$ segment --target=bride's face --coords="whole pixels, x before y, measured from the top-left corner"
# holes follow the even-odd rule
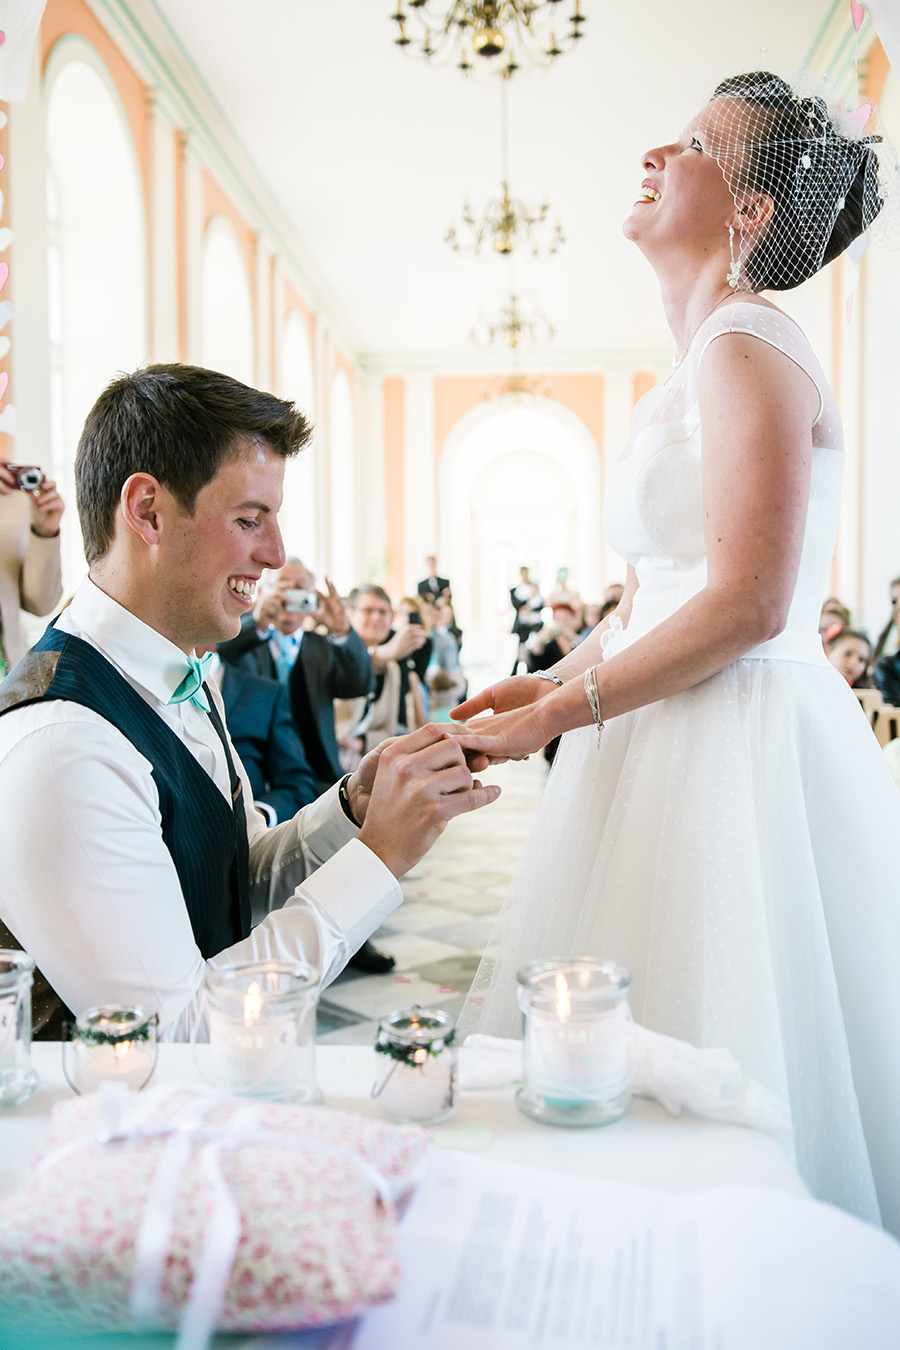
[[[728,249],[728,225],[737,223],[739,214],[729,183],[739,180],[742,146],[736,131],[741,121],[739,110],[747,106],[737,99],[717,98],[705,106],[674,142],[649,149],[641,159],[645,176],[640,185],[641,193],[623,227],[625,235],[642,247],[652,251],[660,245],[692,245],[705,254],[711,246]]]

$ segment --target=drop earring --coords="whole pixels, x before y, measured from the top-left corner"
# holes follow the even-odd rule
[[[734,230],[733,226],[729,226],[729,240],[730,246],[731,266],[727,274],[727,280],[729,287],[733,290],[738,288],[740,281],[740,259],[735,259],[734,248]]]

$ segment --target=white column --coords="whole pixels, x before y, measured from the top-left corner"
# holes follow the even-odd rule
[[[152,362],[167,362],[178,360],[177,242],[178,230],[176,203],[176,163],[175,120],[159,90],[147,89],[150,157],[149,243],[150,305],[149,357]]]
[[[381,376],[358,372],[358,422],[357,451],[359,515],[359,542],[357,561],[360,570],[355,582],[374,581],[380,584],[385,576],[387,559],[383,382]]]
[[[202,165],[195,139],[186,131],[181,138],[182,152],[184,156],[184,213],[183,226],[185,239],[187,339],[186,361],[202,365],[201,280],[203,229]]]
[[[255,354],[255,383],[260,389],[271,390],[277,386],[278,379],[277,372],[273,372],[272,325],[271,262],[274,248],[263,233],[256,233],[255,238],[256,268],[256,299],[255,322],[256,331]]]
[[[424,575],[424,558],[435,551],[440,562],[437,534],[434,407],[433,378],[429,375],[410,375],[406,382],[404,483],[404,534],[405,582],[407,593],[414,592],[416,581]]]
[[[317,318],[314,349],[314,369],[316,416],[315,451],[317,458],[316,486],[318,535],[317,544],[317,557],[313,566],[318,575],[325,573],[332,574],[334,565],[332,554],[331,506],[333,486],[330,458],[330,391],[333,369],[331,332],[327,320]]]

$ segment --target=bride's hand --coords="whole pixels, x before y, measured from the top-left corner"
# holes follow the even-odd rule
[[[503,763],[510,759],[522,759],[544,747],[553,737],[554,733],[547,728],[539,702],[473,721],[465,728],[452,733],[465,752],[470,771],[479,772],[490,766]]]
[[[511,711],[534,703],[557,687],[549,680],[533,675],[516,675],[504,679],[468,699],[450,711],[450,717],[455,721],[467,719],[491,709],[495,714]]]

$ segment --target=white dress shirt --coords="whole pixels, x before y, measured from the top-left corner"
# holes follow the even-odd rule
[[[29,705],[0,718],[0,915],[63,999],[74,1012],[96,1003],[136,1003],[159,1014],[162,1037],[176,1041],[207,1034],[200,986],[204,967],[268,959],[309,961],[320,970],[323,986],[339,973],[349,956],[401,901],[400,885],[378,857],[355,838],[356,830],[341,809],[336,786],[284,824],[270,830],[252,805],[246,810],[250,848],[250,896],[254,917],[265,915],[250,936],[205,962],[195,942],[175,866],[162,837],[158,795],[149,762],[112,723],[80,704],[58,700]],[[230,802],[229,775],[223,747],[207,714],[189,702],[167,703],[185,673],[183,653],[85,579],[56,626],[93,644],[172,729]],[[232,752],[242,777],[246,803],[253,798],[239,758]],[[220,693],[212,690],[224,722]]]

